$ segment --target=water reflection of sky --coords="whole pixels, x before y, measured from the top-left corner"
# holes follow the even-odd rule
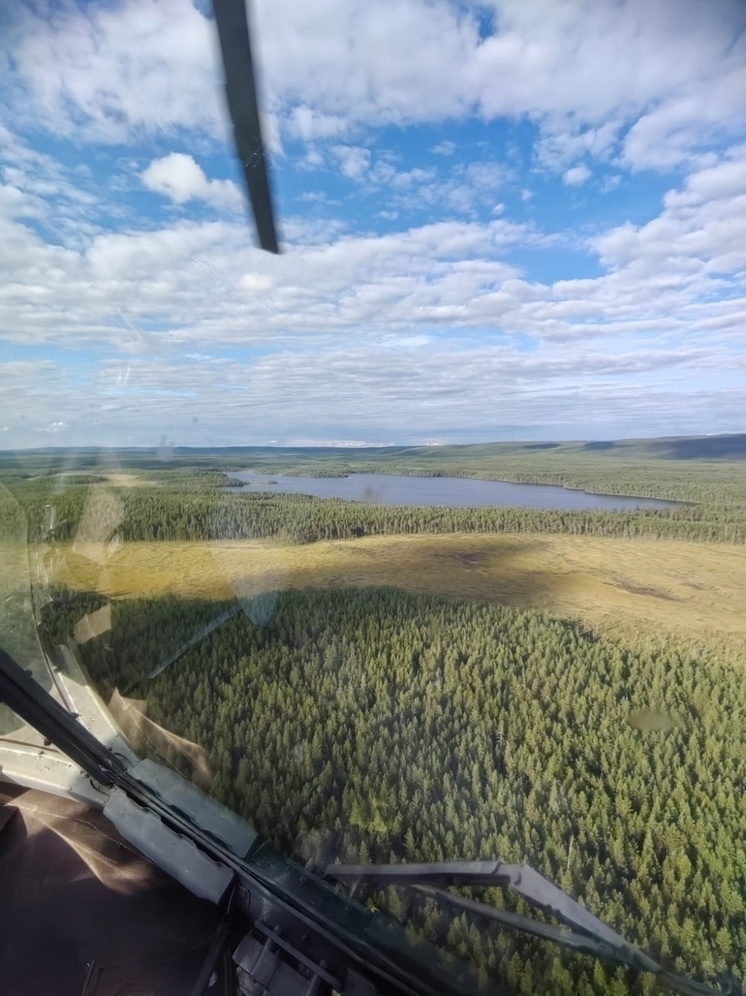
[[[380,474],[355,474],[348,477],[328,478],[296,477],[249,472],[231,472],[230,476],[247,482],[247,487],[238,490],[247,492],[258,490],[305,494],[323,498],[337,498],[390,505],[473,507],[512,506],[550,510],[585,510],[589,509],[616,510],[671,507],[674,503],[653,499],[591,494],[555,486],[479,480],[466,478],[426,477]]]

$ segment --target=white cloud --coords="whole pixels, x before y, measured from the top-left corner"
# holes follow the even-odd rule
[[[472,161],[464,167],[464,176],[467,182],[480,189],[492,191],[504,185],[510,176],[510,172],[503,163],[494,162]]]
[[[623,161],[634,169],[652,168],[669,169],[691,160],[694,153],[724,135],[728,136],[746,123],[746,108],[743,98],[746,87],[746,67],[742,64],[746,58],[742,34],[737,50],[741,64],[733,65],[732,58],[725,58],[725,71],[715,74],[713,79],[703,80],[684,88],[669,98],[664,100],[636,121],[624,139]]]
[[[302,203],[323,205],[329,207],[339,206],[342,202],[338,199],[330,197],[322,191],[305,191],[296,198],[297,203]]]
[[[430,337],[391,339],[383,344],[350,343],[343,351],[332,345],[300,353],[277,352],[250,363],[203,356],[190,364],[157,357],[127,361],[127,384],[123,386],[122,363],[105,359],[72,395],[65,383],[72,371],[54,363],[48,375],[49,391],[34,390],[39,378],[31,364],[15,369],[10,399],[23,415],[28,427],[19,429],[17,416],[9,424],[19,439],[47,430],[50,412],[63,410],[72,436],[86,425],[87,440],[127,442],[153,443],[164,431],[185,438],[197,420],[205,439],[248,443],[265,441],[269,433],[279,443],[303,437],[308,443],[334,437],[333,426],[348,426],[348,437],[398,441],[436,434],[446,437],[504,424],[533,425],[539,433],[579,425],[578,392],[581,385],[585,407],[594,414],[597,434],[607,425],[646,425],[648,431],[662,431],[674,421],[683,432],[699,430],[705,418],[712,431],[729,428],[739,419],[744,390],[708,382],[708,369],[724,360],[716,349],[611,349],[606,345],[570,353],[560,345],[546,348],[540,357],[515,352],[506,345],[444,340],[436,350]]]
[[[409,170],[400,171],[396,171],[388,178],[388,182],[393,189],[398,190],[408,190],[414,187],[420,189],[425,185],[431,184],[437,175],[435,169],[415,167]]]
[[[256,5],[256,51],[271,133],[279,122],[290,134],[308,140],[338,137],[354,127],[444,121],[477,113],[490,121],[501,115],[532,118],[543,131],[537,151],[542,162],[563,171],[581,156],[609,157],[622,140],[624,161],[633,168],[671,168],[718,135],[727,137],[744,124],[746,34],[742,34],[746,12],[740,0],[627,0],[619,3],[573,0],[562,3],[526,3],[522,0],[492,0],[497,33],[481,39],[476,19],[468,7],[440,0],[391,0],[384,8],[356,0],[261,0]],[[189,0],[116,0],[104,6],[19,7],[8,20],[2,43],[15,72],[6,97],[16,111],[59,134],[119,143],[137,134],[164,135],[196,127],[215,137],[227,137],[213,26]],[[440,153],[450,151],[446,140],[434,146]]]
[[[239,209],[242,205],[242,195],[236,184],[230,180],[210,180],[191,155],[180,153],[172,153],[150,163],[140,176],[146,188],[162,195],[179,205],[195,199],[204,201],[219,208]]]
[[[591,170],[582,163],[565,171],[563,175],[563,181],[565,185],[574,186],[578,186],[584,184],[592,175]]]
[[[539,138],[535,144],[536,162],[546,170],[561,171],[583,157],[606,162],[610,160],[617,147],[619,136],[625,126],[625,114],[612,112],[610,117],[596,125],[581,126],[572,114],[545,115],[541,118]]]
[[[691,0],[675,3],[665,0],[627,0],[621,3],[599,3],[594,0],[574,0],[559,4],[524,3],[519,0],[498,0],[494,4],[501,31],[480,45],[469,67],[483,112],[489,117],[523,112],[541,120],[548,143],[539,151],[558,168],[584,151],[599,157],[611,151],[625,124],[633,123],[643,114],[653,122],[639,127],[644,134],[628,135],[624,153],[636,166],[669,166],[673,160],[669,153],[662,155],[655,150],[679,145],[679,153],[702,140],[696,130],[704,119],[722,135],[734,122],[744,123],[744,109],[737,77],[743,72],[746,37],[739,33],[746,22],[743,5],[737,0],[720,0],[704,5]],[[710,113],[705,119],[702,109],[710,106]],[[691,121],[693,128],[683,135]]]
[[[44,201],[25,192],[11,184],[0,184],[0,216],[8,218],[36,218],[44,216],[49,212]]]
[[[713,166],[695,172],[687,178],[683,193],[673,192],[668,194],[665,203],[669,206],[686,203],[691,204],[701,203],[705,201],[746,195],[746,145],[741,145],[730,150],[725,158]]]
[[[323,168],[325,164],[324,157],[318,149],[314,148],[309,148],[303,157],[298,163],[299,169],[316,170]]]
[[[12,17],[5,19],[4,43],[17,68],[16,93],[18,102],[29,101],[39,122],[57,133],[121,142],[140,129],[155,134],[186,127],[203,126],[214,134],[221,134],[222,97],[219,91],[215,45],[208,21],[188,0],[121,0],[112,4],[84,8],[69,2],[56,5],[18,5]]]
[[[338,438],[335,423],[350,416],[349,438],[392,439],[416,425],[434,439],[500,418],[541,426],[578,419],[578,402],[612,420],[643,420],[648,432],[685,412],[693,428],[732,428],[746,410],[742,336],[746,298],[746,146],[719,153],[719,142],[742,126],[746,34],[736,41],[741,7],[737,0],[531,3],[495,0],[496,35],[481,40],[471,5],[434,0],[388,0],[383,7],[356,0],[257,0],[257,54],[270,122],[305,146],[284,165],[296,171],[278,201],[313,208],[280,219],[289,253],[276,258],[252,249],[239,187],[207,176],[197,160],[228,146],[211,24],[186,0],[117,0],[94,6],[64,1],[20,8],[8,18],[2,95],[15,121],[33,122],[38,148],[0,128],[7,164],[0,192],[0,335],[6,343],[79,350],[97,344],[89,363],[34,361],[0,366],[2,420],[13,440],[39,441],[41,432],[84,433],[93,409],[98,441],[122,442],[125,430],[142,442],[198,417],[205,434],[227,427],[241,438]],[[675,168],[679,172],[657,212],[646,199],[625,225],[552,233],[514,219],[508,206],[518,194],[517,216],[541,216],[548,170],[572,186],[608,172],[620,170],[599,185],[605,191],[623,175],[631,198],[642,186],[628,171]],[[396,129],[413,122],[454,123],[453,137],[474,114],[505,127],[528,117],[539,129],[530,164],[541,173],[533,202],[522,150],[484,141],[479,153],[444,136],[421,162],[388,148]],[[134,177],[185,210],[137,219],[125,195]],[[593,256],[584,279],[542,280],[541,251],[560,247],[569,274],[578,248]],[[189,207],[202,202],[241,213],[207,223],[189,220]],[[48,136],[74,139],[50,146],[80,153],[76,168],[39,151]],[[106,153],[117,168],[103,167],[97,142],[125,144]],[[344,211],[328,193],[341,174]],[[322,189],[301,193],[295,178]]]
[[[282,225],[292,251],[276,258],[250,248],[244,221],[182,222],[142,231],[92,233],[84,246],[46,243],[19,219],[5,218],[0,226],[0,267],[4,275],[0,304],[0,326],[6,341],[79,347],[92,341],[130,356],[145,352],[168,357],[188,340],[191,352],[235,344],[306,350],[313,343],[331,343],[341,333],[377,343],[384,334],[403,335],[434,327],[450,330],[486,329],[499,336],[528,336],[538,344],[602,341],[612,344],[653,335],[660,349],[681,343],[684,334],[693,349],[717,339],[723,349],[742,321],[746,259],[746,195],[739,193],[743,150],[739,146],[718,165],[692,174],[680,189],[668,193],[659,216],[645,225],[621,225],[594,238],[590,244],[610,271],[603,276],[544,284],[509,263],[512,251],[563,245],[563,238],[501,216],[488,222],[443,221],[379,235],[349,233],[343,219],[284,218]]]
[[[469,320],[465,302],[517,272],[500,259],[513,245],[541,245],[547,238],[533,228],[499,218],[487,224],[444,222],[380,236],[343,235],[344,221],[284,218],[283,229],[293,251],[276,259],[250,248],[244,221],[200,223],[183,221],[151,230],[93,234],[84,248],[48,244],[19,221],[6,220],[0,232],[0,264],[4,277],[0,306],[0,328],[8,342],[81,345],[97,341],[130,354],[142,350],[169,351],[185,339],[197,343],[268,343],[303,331],[321,336],[371,323],[375,327],[417,325],[431,317],[441,322],[448,313]]]
[[[288,120],[288,127],[291,134],[307,141],[328,138],[342,134],[348,129],[349,123],[346,119],[337,115],[322,114],[305,105],[293,107]]]
[[[457,147],[455,142],[451,140],[443,140],[432,147],[431,152],[436,155],[448,157],[454,154]]]
[[[659,216],[641,227],[627,223],[608,232],[595,241],[595,246],[604,262],[615,267],[632,265],[649,273],[675,270],[680,273],[736,274],[746,266],[746,147],[740,146],[719,164],[689,175],[682,191],[671,190],[664,199],[664,209]]]
[[[512,177],[512,171],[502,163],[477,160],[467,163],[454,163],[439,167],[416,167],[399,170],[387,153],[378,153],[366,171],[361,171],[357,178],[366,193],[374,193],[380,202],[385,201],[387,210],[407,211],[427,209],[440,216],[445,212],[476,217],[478,208],[493,204],[495,190],[506,185]]]
[[[353,180],[362,180],[369,168],[371,159],[371,152],[367,148],[344,145],[336,145],[331,148],[332,153],[338,161],[340,172],[347,178]]]

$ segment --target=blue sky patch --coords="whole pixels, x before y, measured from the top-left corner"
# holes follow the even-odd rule
[[[241,172],[232,148],[209,4],[116,0],[103,4],[51,2],[44,12],[30,0],[3,10],[0,44],[7,69],[0,84],[0,341],[0,425],[3,447],[59,444],[156,445],[165,434],[177,444],[360,441],[368,444],[501,439],[585,438],[744,430],[746,372],[742,340],[746,290],[746,114],[743,103],[746,11],[739,1],[661,3],[531,4],[393,0],[384,9],[358,0],[256,0],[251,19],[282,250],[278,258],[257,250]]]

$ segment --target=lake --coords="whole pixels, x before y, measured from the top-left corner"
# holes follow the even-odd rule
[[[225,489],[230,491],[247,492],[262,491],[309,495],[321,498],[333,498],[391,505],[470,507],[508,506],[552,510],[619,510],[674,507],[677,503],[654,499],[595,494],[554,486],[490,481],[467,478],[427,477],[380,474],[356,474],[345,477],[331,478],[298,477],[231,471],[228,476],[247,482],[245,487]]]

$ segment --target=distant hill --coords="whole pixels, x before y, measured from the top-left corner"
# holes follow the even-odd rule
[[[59,448],[49,447],[23,451],[0,451],[0,463],[24,454],[60,458],[66,454],[77,454],[79,466],[98,463],[101,453],[110,453],[125,465],[161,467],[173,457],[181,457],[180,463],[195,466],[212,466],[219,457],[227,458],[233,466],[239,461],[249,465],[251,461],[277,457],[282,459],[328,462],[343,460],[347,464],[385,462],[402,458],[427,463],[442,463],[453,459],[518,456],[530,456],[533,452],[556,456],[591,457],[598,456],[642,460],[647,459],[724,461],[746,460],[746,432],[718,435],[667,437],[602,441],[542,442],[504,442],[429,446],[345,447],[277,447],[255,446],[175,447],[166,453],[155,448],[135,447],[110,448],[86,447]]]
[[[668,437],[602,441],[550,442],[521,442],[433,446],[397,447],[359,450],[333,451],[338,455],[344,452],[346,460],[386,458],[400,455],[423,460],[441,461],[450,457],[468,458],[526,456],[536,453],[578,457],[585,456],[608,456],[635,459],[702,460],[746,460],[746,433],[721,435]],[[310,456],[312,451],[299,451]],[[317,450],[319,454],[332,452]]]
[[[467,445],[456,447],[416,447],[418,457],[429,451],[442,454],[449,449],[463,454],[501,456],[527,454],[534,452],[552,452],[563,455],[606,455],[638,459],[705,460],[746,460],[746,432],[720,435],[667,437],[600,441],[504,443]]]
[[[622,442],[610,445],[623,447],[629,445],[644,451],[652,456],[674,459],[746,459],[746,433],[711,436],[673,437],[642,441]]]

